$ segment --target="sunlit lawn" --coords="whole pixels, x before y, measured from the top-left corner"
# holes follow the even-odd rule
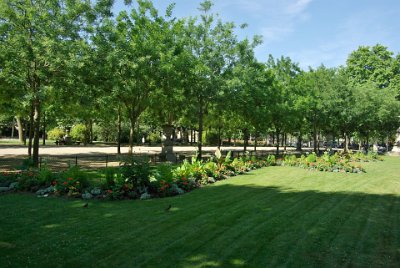
[[[365,163],[367,174],[323,173],[288,167],[272,167],[259,170],[206,187],[178,197],[140,201],[91,201],[88,208],[82,208],[83,201],[59,198],[38,198],[29,194],[12,194],[0,195],[0,267],[205,267],[233,267],[238,266],[255,267],[286,266],[297,267],[312,266],[316,267],[337,266],[371,266],[400,267],[400,158],[390,157],[383,162]],[[169,212],[164,211],[171,203],[172,207]]]

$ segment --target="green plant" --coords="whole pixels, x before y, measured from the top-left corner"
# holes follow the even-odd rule
[[[86,135],[87,130],[85,125],[83,124],[75,124],[71,129],[70,134],[73,139],[79,141],[85,141],[87,133]]]
[[[309,163],[315,163],[317,161],[317,157],[315,153],[316,152],[314,152],[310,154],[306,157],[306,161]]]
[[[48,138],[52,140],[58,140],[62,139],[65,135],[65,131],[63,129],[59,128],[55,127],[57,128],[54,128],[48,131],[47,134]]]
[[[33,168],[34,168],[34,164],[32,159],[31,158],[27,158],[23,160],[22,165],[18,168],[21,170],[29,170]]]
[[[170,164],[166,163],[164,163],[156,166],[154,171],[152,172],[159,178],[161,178],[167,181],[171,181],[173,177],[173,172],[174,166]]]
[[[0,172],[0,184],[3,186],[7,186],[7,188],[9,184],[13,182],[16,182],[18,178],[19,173],[18,172],[14,172],[2,171],[4,172]]]
[[[267,165],[271,166],[275,166],[276,164],[276,159],[275,155],[268,155],[266,159],[265,160],[267,164]]]
[[[137,159],[131,157],[127,158],[121,167],[121,174],[125,182],[132,183],[135,189],[138,193],[142,193],[146,191],[146,189],[150,184],[150,180],[151,171],[150,166],[148,161]]]
[[[37,170],[27,170],[20,172],[18,175],[17,181],[18,183],[18,188],[19,190],[30,191],[35,191],[39,187],[38,172]]]
[[[231,151],[229,151],[226,156],[224,160],[224,164],[228,165],[232,162]]]
[[[38,176],[38,181],[40,185],[49,185],[56,179],[56,175],[50,170],[46,164],[43,164],[40,169],[37,176]]]
[[[121,178],[121,173],[119,169],[120,168],[112,167],[108,167],[103,170],[103,173],[105,177],[105,181],[102,187],[104,189],[109,189],[115,185],[115,180]]]
[[[161,143],[161,137],[159,133],[160,132],[153,132],[148,135],[148,140],[151,142],[149,143],[156,144]]]
[[[64,172],[59,175],[56,181],[55,185],[56,191],[60,194],[67,194],[70,196],[76,197],[80,196],[80,194],[84,192],[84,190],[90,187],[90,184],[88,179],[88,175],[77,166],[71,166]]]

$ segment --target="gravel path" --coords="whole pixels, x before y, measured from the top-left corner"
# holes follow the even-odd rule
[[[49,146],[41,147],[39,153],[43,156],[56,156],[79,155],[93,155],[116,154],[117,150],[117,146]],[[0,157],[10,157],[23,156],[27,155],[27,148],[20,146],[4,145],[0,145]],[[161,152],[161,147],[140,146],[136,146],[134,149],[134,153],[152,154],[157,154]],[[195,152],[198,147],[190,146],[174,146],[174,152],[178,153],[183,152]],[[243,147],[220,147],[224,151],[230,150],[235,151],[239,151],[243,150]],[[273,151],[277,148],[273,147],[258,147],[257,150],[264,151]],[[215,151],[217,147],[203,147],[205,152],[211,152]],[[128,153],[128,147],[121,147],[121,153]],[[248,148],[252,150],[253,146]],[[287,148],[290,150],[293,148]]]

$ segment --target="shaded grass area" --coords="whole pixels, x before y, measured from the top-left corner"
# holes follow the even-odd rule
[[[398,267],[400,263],[400,158],[386,158],[384,162],[366,163],[367,174],[327,173],[315,172],[289,167],[269,167],[208,186],[178,197],[142,201],[90,202],[88,208],[82,208],[83,201],[58,198],[39,198],[25,194],[9,194],[0,196],[0,267],[40,266],[65,267],[91,266],[106,267],[250,267],[283,266],[299,267],[306,266],[381,266]],[[173,205],[169,212],[164,211],[169,205]]]

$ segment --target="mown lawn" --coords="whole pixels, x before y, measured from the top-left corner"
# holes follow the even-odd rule
[[[0,196],[0,267],[206,267],[254,267],[287,266],[293,267],[368,266],[400,267],[400,158],[388,157],[385,161],[365,164],[367,174],[323,173],[288,167],[272,167],[259,170],[206,187],[178,197],[140,201],[91,201],[88,208],[82,208],[83,201],[58,198],[40,198],[27,194],[8,194]],[[171,203],[172,207],[169,212],[164,211]]]

